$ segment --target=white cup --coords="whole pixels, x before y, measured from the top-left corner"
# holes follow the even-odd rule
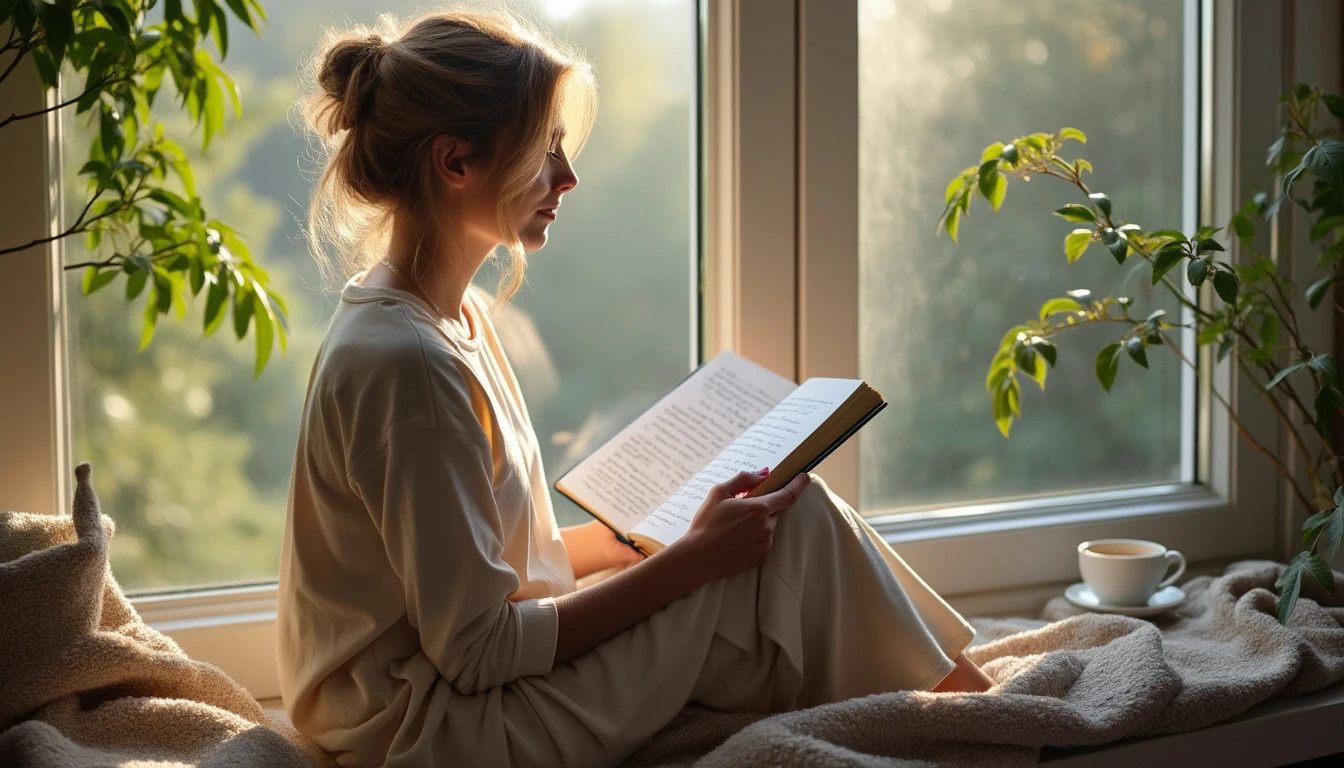
[[[1145,605],[1155,592],[1172,584],[1182,575],[1186,567],[1185,557],[1180,553],[1155,542],[1131,539],[1104,539],[1080,543],[1078,547],[1079,568],[1084,581],[1103,604],[1129,606]],[[1172,562],[1177,563],[1177,569],[1171,576],[1164,578]]]

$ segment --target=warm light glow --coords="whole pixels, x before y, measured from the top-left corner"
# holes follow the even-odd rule
[[[1031,63],[1037,65],[1041,65],[1045,63],[1048,57],[1048,50],[1046,45],[1038,39],[1033,38],[1028,40],[1024,44],[1024,57]]]
[[[120,421],[129,421],[135,418],[136,412],[132,403],[120,394],[110,393],[104,396],[102,404],[104,412],[111,418]]]

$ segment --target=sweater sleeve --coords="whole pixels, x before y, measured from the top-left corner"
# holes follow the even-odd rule
[[[461,426],[407,425],[393,431],[383,448],[350,473],[352,482],[359,491],[383,539],[390,565],[403,584],[408,621],[419,633],[422,648],[446,680],[461,694],[476,693],[530,675],[545,674],[553,667],[558,627],[558,611],[552,598],[512,601],[506,599],[520,587],[516,572],[503,560],[503,532],[492,489],[493,467],[487,438]]]

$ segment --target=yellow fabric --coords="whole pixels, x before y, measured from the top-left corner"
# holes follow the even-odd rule
[[[915,576],[858,515],[817,480],[781,518],[774,549],[762,567],[699,589],[593,651],[552,669],[557,617],[552,599],[576,588],[549,501],[538,447],[520,391],[481,298],[471,291],[466,300],[477,334],[468,340],[457,326],[435,323],[430,308],[407,292],[360,285],[358,275],[346,287],[315,364],[301,426],[281,568],[279,636],[282,691],[293,725],[333,753],[341,765],[608,765],[617,763],[692,701],[727,710],[772,712],[894,689],[933,687],[973,636],[970,627]]]

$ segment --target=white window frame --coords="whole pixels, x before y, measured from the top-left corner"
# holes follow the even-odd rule
[[[772,0],[733,0],[709,4],[709,141],[708,354],[731,347],[794,379],[858,375],[858,0],[794,0],[790,15]],[[1198,568],[1250,556],[1282,557],[1290,550],[1303,514],[1289,503],[1288,490],[1268,462],[1241,443],[1230,418],[1209,396],[1213,385],[1236,406],[1240,419],[1266,445],[1281,446],[1284,439],[1272,414],[1244,382],[1235,381],[1230,363],[1203,359],[1197,401],[1186,410],[1201,438],[1193,455],[1202,483],[1042,498],[873,517],[873,523],[927,581],[957,605],[980,610],[1029,610],[1064,583],[1077,578],[1075,545],[1087,539],[1112,536],[1151,538],[1183,551]],[[1200,82],[1198,149],[1199,185],[1187,184],[1187,201],[1198,200],[1200,221],[1224,223],[1253,190],[1266,186],[1263,151],[1277,133],[1276,117],[1263,107],[1294,81],[1306,79],[1339,88],[1339,7],[1324,3],[1257,4],[1238,0],[1201,0],[1198,6],[1199,50],[1187,57]],[[859,435],[820,467],[830,486],[848,499],[857,500]],[[1322,348],[1331,348],[1333,320],[1321,312],[1306,332]],[[1300,247],[1275,255],[1292,272],[1310,272],[1310,254]]]
[[[700,0],[705,42],[702,193],[704,260],[702,349],[706,356],[730,347],[789,377],[857,374],[857,312],[841,316],[835,307],[857,307],[857,0]],[[1086,538],[1120,535],[1158,539],[1183,551],[1197,567],[1249,555],[1281,556],[1292,544],[1302,513],[1288,514],[1288,491],[1264,461],[1242,447],[1226,415],[1208,405],[1207,391],[1200,396],[1200,473],[1207,485],[1163,487],[930,511],[875,522],[923,578],[967,612],[1029,611],[1077,574],[1073,546]],[[1322,0],[1284,5],[1202,0],[1202,220],[1222,222],[1263,178],[1263,149],[1277,131],[1273,119],[1259,106],[1299,78],[1338,90],[1340,7]],[[59,243],[4,257],[8,278],[0,284],[0,435],[0,507],[56,514],[70,509],[72,481],[65,333],[66,294]],[[146,621],[173,637],[190,656],[217,664],[260,698],[277,697],[274,584],[177,595],[137,597],[133,602]],[[57,230],[60,116],[7,127],[0,153],[7,183],[0,186],[0,232],[38,237]],[[1266,444],[1281,445],[1277,424],[1246,388],[1236,386],[1225,363],[1200,382],[1230,393],[1242,419]],[[22,67],[0,90],[0,110],[27,111],[53,102]],[[831,486],[850,499],[858,497],[857,447],[849,444],[820,468]],[[1289,250],[1278,257],[1298,269],[1311,269],[1306,249]],[[1307,332],[1323,348],[1334,336],[1328,318]],[[1284,233],[1302,229],[1300,220],[1279,222]]]

